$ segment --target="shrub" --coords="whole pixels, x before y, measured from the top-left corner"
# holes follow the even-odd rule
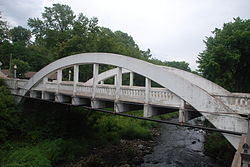
[[[19,119],[18,114],[15,103],[14,98],[11,96],[9,91],[5,85],[3,80],[1,78],[0,80],[0,143],[4,143],[10,136],[15,136],[15,134],[18,130],[19,129],[18,127]]]
[[[1,166],[4,167],[50,167],[51,165],[51,161],[47,159],[47,158],[40,150],[35,147],[27,147],[25,148],[20,148],[10,153],[2,160]]]

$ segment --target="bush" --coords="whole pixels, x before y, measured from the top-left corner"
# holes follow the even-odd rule
[[[102,140],[106,139],[110,142],[111,140],[115,141],[121,138],[128,139],[137,139],[135,138],[144,139],[149,139],[152,137],[150,131],[150,127],[151,129],[154,125],[153,123],[140,120],[136,120],[136,119],[118,116],[110,116],[104,115],[104,116],[98,119],[96,125],[95,123],[95,127],[102,137]]]
[[[0,80],[0,143],[4,143],[10,136],[15,136],[15,134],[18,130],[19,119],[17,110],[15,102],[13,97],[11,96],[9,91],[5,85],[4,81],[1,78]]]
[[[4,167],[50,167],[51,165],[51,161],[47,159],[47,158],[40,150],[35,147],[27,147],[25,148],[20,148],[10,153],[6,156],[4,158],[2,161],[1,166]]]
[[[120,133],[122,137],[122,138],[131,140],[132,139],[141,139],[145,140],[153,138],[152,137],[150,130],[144,127],[137,123],[132,123],[134,124],[130,124],[125,127],[121,129]]]
[[[85,152],[87,148],[87,144],[78,140],[64,140],[60,138],[59,139],[53,140],[46,140],[38,144],[37,146],[46,157],[54,164],[60,161],[70,161],[74,160],[75,157],[81,153]]]
[[[204,146],[205,154],[217,160],[218,162],[224,166],[230,166],[234,156],[235,150],[231,144],[226,140],[222,134],[216,132],[212,132],[207,134],[206,133]]]

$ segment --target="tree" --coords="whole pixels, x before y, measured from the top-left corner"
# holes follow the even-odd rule
[[[4,40],[8,39],[8,33],[9,29],[8,28],[7,21],[4,21],[2,17],[1,10],[0,12],[0,42],[1,44]]]
[[[69,6],[67,5],[57,4],[53,4],[53,7],[45,7],[45,11],[42,14],[43,21],[38,18],[32,18],[34,19],[29,18],[28,21],[28,25],[32,28],[33,28],[32,32],[36,35],[38,35],[38,33],[41,37],[48,29],[52,30],[59,31],[63,32],[68,30],[72,28],[74,23],[75,16],[73,12]]]
[[[165,62],[167,66],[168,66],[176,68],[190,72],[191,72],[191,70],[189,66],[189,63],[188,63],[184,61],[169,61]]]
[[[15,64],[17,67],[17,72],[16,74],[18,78],[24,78],[24,74],[30,69],[30,67],[28,63],[18,59],[13,59],[12,62],[12,67],[14,67]],[[15,69],[11,69],[13,70]]]
[[[142,56],[146,58],[147,59],[151,58],[152,56],[151,51],[148,47],[147,51],[141,51]]]
[[[0,143],[7,141],[6,139],[11,135],[13,135],[13,132],[17,130],[18,128],[19,119],[17,116],[17,111],[16,104],[15,104],[13,96],[10,95],[10,92],[2,79],[0,79]]]
[[[216,28],[213,32],[214,36],[208,37],[205,42],[206,48],[203,52],[198,55],[198,59],[197,63],[200,65],[198,67],[203,76],[227,89],[231,91],[250,92],[250,88],[249,84],[250,80],[250,27],[250,20],[244,20],[237,18],[232,22],[224,24],[222,29]]]
[[[31,37],[31,33],[30,30],[27,29],[20,26],[16,27],[14,27],[14,28],[10,30],[10,38],[13,43],[16,42],[20,42],[24,44],[28,44],[29,41]]]
[[[71,35],[70,30],[73,28],[75,16],[73,12],[69,6],[67,5],[57,4],[53,4],[53,7],[45,7],[45,10],[43,14],[42,12],[42,20],[38,18],[29,18],[28,21],[28,25],[32,28],[32,32],[35,36],[37,41],[35,42],[38,42],[50,48],[56,47],[59,43],[67,40]]]

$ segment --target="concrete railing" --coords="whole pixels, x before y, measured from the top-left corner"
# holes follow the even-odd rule
[[[242,93],[232,93],[226,96],[224,95],[212,95],[221,101],[233,110],[239,112],[250,112],[250,94]],[[180,98],[166,88],[155,88],[151,87],[149,95],[149,103],[159,105],[179,107],[181,102]],[[121,100],[142,103],[144,103],[146,98],[145,87],[129,86],[122,86],[120,89],[120,94],[119,99]],[[69,94],[67,95],[73,94],[74,87],[73,82],[63,81],[58,85],[56,81],[54,82],[47,82],[44,84],[41,82],[37,85],[32,88],[32,90],[41,91],[55,92]],[[102,85],[97,85],[96,89],[95,98],[101,98],[113,100],[115,99],[116,89],[115,85],[110,85],[100,84]],[[5,78],[5,82],[11,90],[14,93],[23,89],[28,80],[23,79],[19,79]],[[91,97],[93,90],[93,85],[87,85],[83,83],[76,83],[76,90],[75,95]]]
[[[232,94],[228,96],[214,95],[213,96],[220,100],[225,104],[231,108],[233,110],[241,112],[250,112],[250,94],[242,93],[232,93]]]

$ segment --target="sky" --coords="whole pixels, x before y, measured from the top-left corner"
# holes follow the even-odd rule
[[[215,28],[222,28],[224,23],[231,22],[238,16],[243,19],[250,19],[250,0],[0,0],[0,9],[4,19],[8,21],[11,27],[19,25],[27,27],[27,19],[36,17],[40,18],[45,6],[50,7],[55,3],[66,4],[71,7],[75,14],[82,13],[90,18],[97,17],[99,21],[99,26],[107,27],[114,31],[120,30],[131,35],[142,51],[150,49],[154,58],[164,61],[185,61],[189,63],[192,70],[197,69],[196,61],[198,56],[205,48],[204,40],[208,37],[213,35],[212,32]]]

